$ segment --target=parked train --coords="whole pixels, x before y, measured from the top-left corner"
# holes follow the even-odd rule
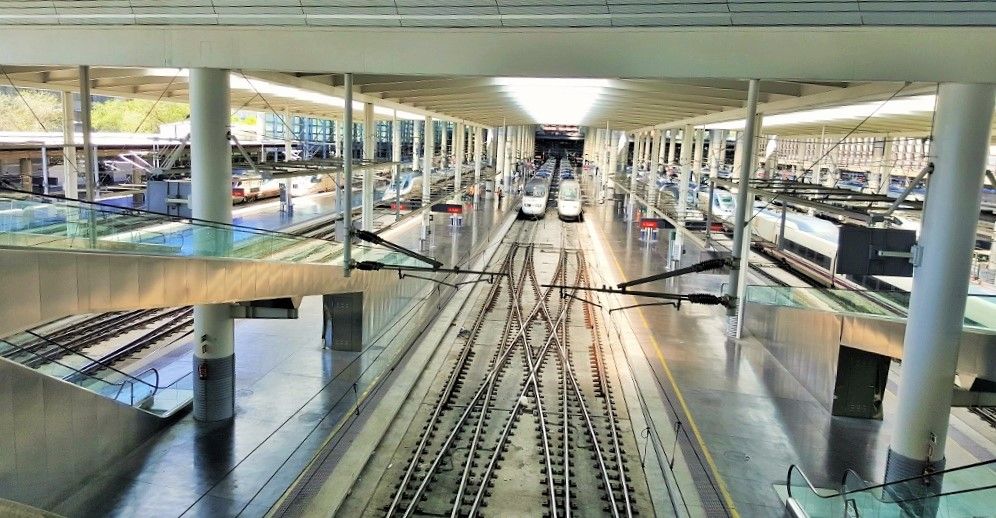
[[[812,265],[816,266],[815,270],[829,279],[832,272],[836,271],[839,231],[838,226],[832,222],[790,210],[785,216],[784,238],[781,242],[781,249]],[[996,326],[996,294],[984,289],[972,286],[969,290],[970,296],[966,305],[966,317],[969,322],[991,328]],[[778,244],[781,231],[781,208],[764,208],[763,202],[757,202],[755,209],[756,216],[751,223],[753,233],[758,237],[773,244]],[[913,278],[888,276],[870,276],[864,277],[846,276],[845,279],[854,285],[863,287],[874,291],[899,291],[908,293],[912,288]]]
[[[566,220],[583,221],[583,215],[581,189],[581,185],[577,180],[569,179],[564,179],[560,181],[558,192],[557,203],[558,217],[562,220]]]
[[[519,213],[520,218],[527,218],[538,219],[544,216],[547,208],[550,191],[550,182],[548,178],[535,177],[526,183],[523,194],[521,207]]]

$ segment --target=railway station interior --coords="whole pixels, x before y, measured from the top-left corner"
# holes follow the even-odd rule
[[[234,1],[0,1],[0,517],[458,517],[996,517],[996,3],[983,1],[553,0]]]

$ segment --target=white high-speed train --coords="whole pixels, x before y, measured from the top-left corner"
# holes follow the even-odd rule
[[[581,185],[577,180],[569,179],[565,179],[560,181],[558,192],[557,204],[558,216],[561,220],[568,220],[583,221],[583,215],[581,189]]]
[[[786,213],[784,236],[782,243],[782,250],[817,267],[828,279],[836,269],[839,234],[839,227],[832,222],[790,210]],[[976,286],[970,286],[965,317],[976,324],[991,328],[996,327],[996,293]],[[754,209],[756,214],[751,223],[753,234],[772,244],[778,243],[781,224],[781,208],[764,207],[764,203],[758,201]],[[882,276],[869,276],[860,279],[854,278],[850,281],[874,291],[889,291],[900,290],[908,293],[912,289],[913,279],[906,277]]]
[[[527,182],[523,191],[522,202],[519,213],[519,218],[527,218],[538,219],[544,216],[547,208],[550,191],[550,182],[549,178],[535,177]]]

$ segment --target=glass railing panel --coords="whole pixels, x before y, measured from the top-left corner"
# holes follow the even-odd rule
[[[863,481],[852,472],[848,472],[843,481],[843,495],[856,511],[856,516],[876,518],[904,518],[910,516],[931,516],[939,518],[971,518],[990,515],[996,506],[996,459],[985,462],[951,469],[940,475],[914,478],[887,484],[873,485]]]
[[[787,483],[788,495],[797,502],[810,518],[843,518],[844,500],[839,491],[815,488],[804,474],[796,466],[792,466],[789,471]]]
[[[767,305],[871,316],[888,319],[903,320],[909,306],[909,297],[907,293],[891,291],[856,290],[770,286],[747,286],[745,294],[747,302]],[[966,301],[965,318],[965,327],[978,331],[996,332],[996,295],[982,294],[969,294]]]
[[[108,205],[5,190],[0,190],[0,245],[78,250],[83,249],[174,256],[220,257],[261,260],[279,259],[285,252],[292,251],[292,256],[303,262],[322,262],[314,257],[332,258],[328,251],[340,246],[334,242],[255,228],[182,218]]]

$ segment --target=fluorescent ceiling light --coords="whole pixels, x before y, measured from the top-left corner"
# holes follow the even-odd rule
[[[341,110],[345,107],[345,100],[341,97],[327,95],[304,89],[279,84],[256,78],[249,78],[238,73],[230,73],[230,89],[259,93],[264,99],[270,96],[294,100],[332,107]],[[186,69],[164,68],[154,68],[145,70],[145,75],[150,76],[173,77],[188,77],[190,71]],[[409,112],[398,110],[397,115],[399,119],[418,120],[424,120],[424,116]],[[385,117],[393,117],[394,110],[386,107],[375,105],[374,112]],[[353,101],[353,111],[362,114],[364,108],[364,103],[359,101]]]
[[[829,108],[811,110],[767,116],[763,118],[763,127],[774,127],[847,120],[860,120],[870,116],[906,115],[920,113],[928,113],[933,111],[935,104],[935,95],[923,95],[896,99]],[[704,129],[717,129],[736,130],[743,129],[745,122],[742,118],[734,121],[705,125]]]
[[[580,125],[607,85],[607,81],[595,79],[558,79],[536,78],[495,78],[495,84],[503,87],[504,91],[512,95],[516,103],[538,124]]]

